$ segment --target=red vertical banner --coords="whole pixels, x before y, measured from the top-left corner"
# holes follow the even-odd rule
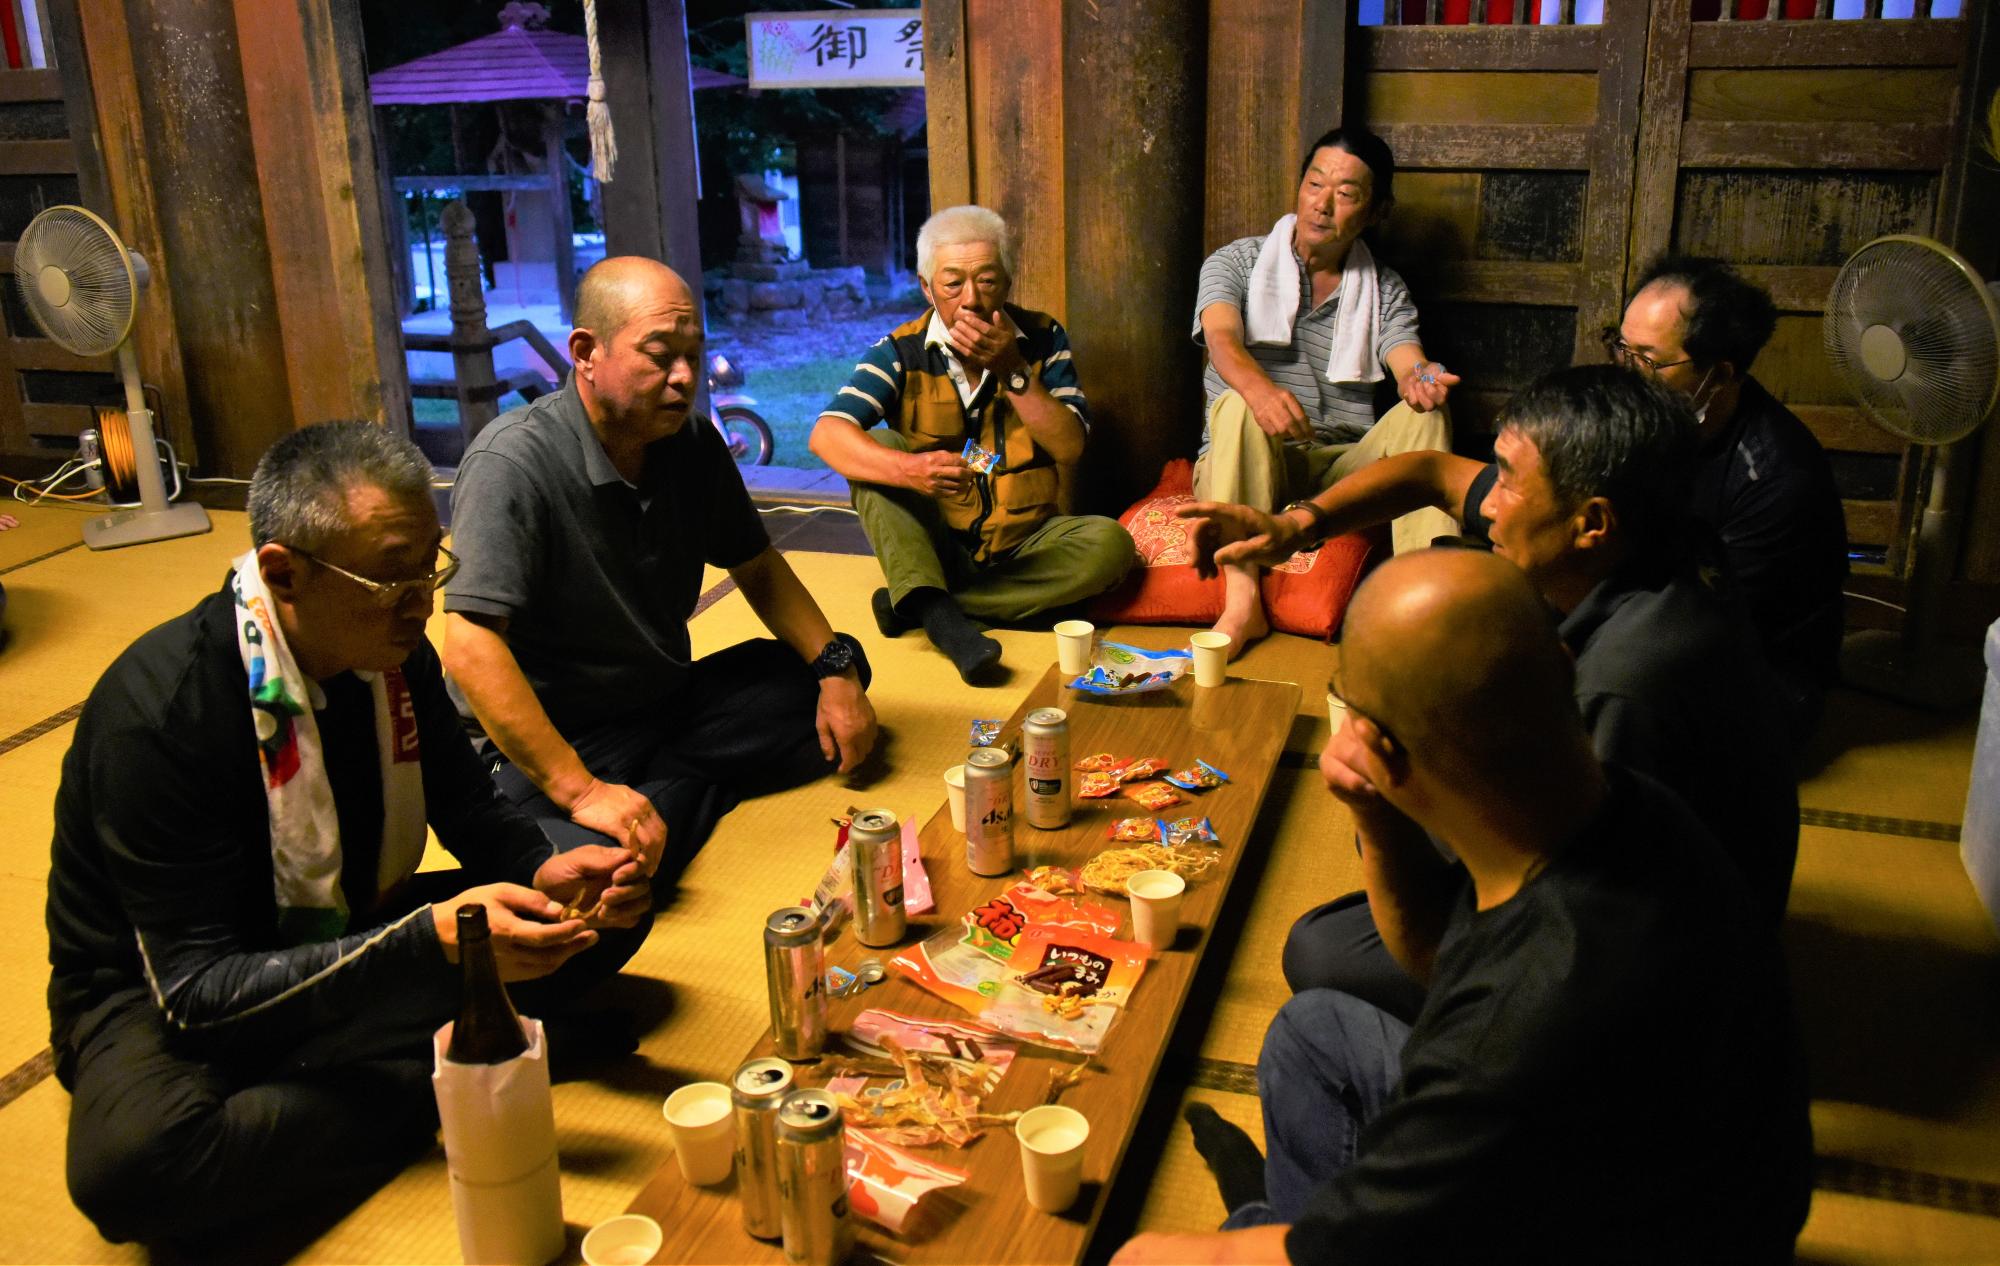
[[[7,68],[20,69],[24,67],[19,18],[15,6],[17,0],[0,0],[0,41],[4,41],[4,49]]]

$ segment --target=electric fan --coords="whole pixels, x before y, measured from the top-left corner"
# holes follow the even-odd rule
[[[129,443],[120,442],[117,461],[132,460],[139,490],[139,508],[91,518],[82,529],[85,543],[92,549],[107,549],[202,533],[211,529],[207,514],[199,504],[170,505],[157,458],[151,415],[145,406],[137,359],[130,340],[139,291],[146,283],[149,271],[142,257],[128,250],[108,224],[81,206],[57,205],[40,212],[23,231],[14,252],[14,271],[18,292],[34,321],[51,340],[79,356],[100,356],[113,351],[124,390]],[[115,457],[107,446],[107,462]]]
[[[1869,242],[1844,264],[1829,295],[1823,323],[1824,347],[1846,389],[1871,421],[1894,436],[1929,449],[1931,474],[1914,540],[1905,613],[1900,632],[1866,631],[1851,634],[1843,648],[1842,673],[1849,684],[1920,706],[1951,709],[1977,698],[1983,675],[1976,649],[1943,651],[1935,644],[1935,624],[1962,530],[1957,502],[1963,462],[1954,460],[1954,445],[1977,430],[2000,398],[2000,303],[1968,262],[1943,244],[1919,236],[1891,235]]]

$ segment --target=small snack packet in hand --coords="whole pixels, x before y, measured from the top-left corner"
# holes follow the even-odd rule
[[[963,460],[975,471],[982,474],[990,473],[998,467],[999,461],[997,454],[983,448],[972,439],[968,439],[962,453]]]

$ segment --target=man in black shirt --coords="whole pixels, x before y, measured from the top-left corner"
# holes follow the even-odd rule
[[[1737,871],[1678,799],[1650,779],[1599,762],[1572,702],[1569,661],[1521,572],[1477,551],[1428,551],[1393,559],[1362,586],[1348,615],[1340,686],[1351,715],[1320,758],[1328,787],[1354,813],[1370,899],[1390,951],[1430,992],[1410,1027],[1347,995],[1313,989],[1287,1002],[1268,1033],[1257,1074],[1270,1153],[1260,1197],[1255,1174],[1228,1172],[1256,1151],[1243,1134],[1210,1117],[1203,1151],[1223,1171],[1228,1229],[1210,1237],[1143,1236],[1126,1245],[1114,1262],[1788,1262],[1809,1202],[1811,1155],[1807,1102],[1776,936],[1751,910]],[[1431,840],[1449,845],[1463,867],[1446,865]]]
[[[108,668],[85,705],[57,795],[47,913],[52,973],[48,991],[57,1077],[72,1091],[67,1173],[74,1202],[112,1241],[200,1241],[222,1227],[331,1200],[388,1176],[429,1143],[437,1120],[429,1084],[431,1033],[457,1012],[456,909],[484,904],[502,973],[530,1013],[616,971],[640,942],[652,858],[598,845],[556,854],[532,822],[502,802],[462,735],[425,630],[435,589],[450,573],[422,454],[382,428],[355,421],[305,429],[280,440],[259,464],[248,495],[253,543],[221,590],[141,638]],[[427,822],[464,870],[416,873]],[[566,901],[593,913],[564,919]]]
[[[717,431],[691,412],[704,358],[699,308],[684,281],[662,264],[638,257],[613,257],[594,266],[579,284],[570,348],[575,368],[560,391],[497,419],[471,443],[459,467],[453,502],[453,539],[465,565],[447,594],[445,659],[455,697],[504,796],[530,814],[557,845],[623,842],[685,864],[737,800],[855,768],[869,754],[877,735],[865,657],[854,638],[833,632],[820,608],[770,541]],[[746,641],[695,661],[686,624],[698,601],[705,564],[725,570],[774,639]]]
[[[1805,424],[1750,375],[1750,366],[1775,329],[1776,312],[1769,295],[1719,260],[1665,254],[1647,267],[1617,329],[1604,331],[1607,350],[1617,359],[1689,398],[1699,418],[1700,452],[1692,490],[1691,515],[1716,533],[1735,593],[1751,617],[1787,704],[1787,735],[1796,748],[1808,738],[1819,717],[1826,689],[1837,679],[1848,556],[1843,508],[1827,455]]]
[[[1775,924],[1785,906],[1797,845],[1797,791],[1779,726],[1783,708],[1749,628],[1691,564],[1683,518],[1694,441],[1691,416],[1677,396],[1618,366],[1587,366],[1555,371],[1515,395],[1505,416],[1492,465],[1437,452],[1386,457],[1317,496],[1318,527],[1302,507],[1274,517],[1235,506],[1196,504],[1183,512],[1201,519],[1196,546],[1224,562],[1239,550],[1280,561],[1313,532],[1337,533],[1384,521],[1420,503],[1453,510],[1471,536],[1521,568],[1556,615],[1560,634],[1577,661],[1576,698],[1600,758],[1645,772],[1683,796],[1745,874],[1755,907]],[[1408,1019],[1422,1003],[1422,991],[1382,955],[1365,901],[1354,893],[1302,916],[1286,948],[1285,971],[1294,988],[1343,988]]]

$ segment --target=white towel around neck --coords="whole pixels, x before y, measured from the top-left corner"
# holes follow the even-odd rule
[[[1377,268],[1367,245],[1358,239],[1350,245],[1342,269],[1332,344],[1324,375],[1329,382],[1371,384],[1385,377],[1375,351],[1379,327],[1379,293]],[[1289,346],[1301,303],[1299,263],[1292,247],[1296,216],[1288,213],[1276,222],[1259,251],[1249,279],[1245,317],[1247,344],[1263,346]]]

